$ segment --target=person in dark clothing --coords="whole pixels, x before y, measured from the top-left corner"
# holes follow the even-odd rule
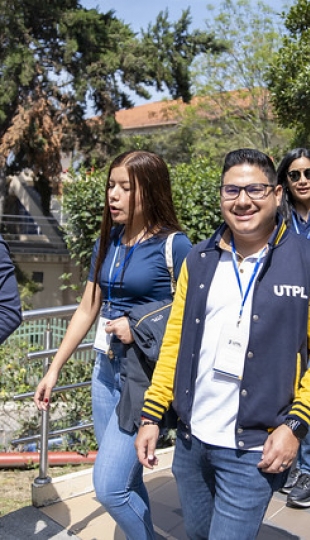
[[[310,241],[310,150],[305,148],[295,148],[287,153],[281,161],[277,170],[278,182],[283,188],[283,193],[281,209],[288,227],[294,234],[305,236]],[[287,501],[288,506],[301,508],[310,507],[310,429],[307,435],[301,443],[297,461],[291,469],[286,483],[280,491],[288,494]]]
[[[18,327],[22,321],[21,310],[21,306],[14,266],[10,257],[9,247],[0,234],[0,344],[2,344]]]

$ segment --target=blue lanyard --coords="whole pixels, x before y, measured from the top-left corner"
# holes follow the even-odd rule
[[[292,211],[292,220],[295,230],[295,231],[297,234],[301,234],[300,230],[296,217]],[[310,237],[310,233],[309,231],[307,235],[305,235],[308,240]]]
[[[266,251],[266,247],[263,248],[259,254],[257,259],[251,276],[246,289],[245,293],[243,294],[242,284],[240,279],[240,275],[238,265],[235,244],[232,236],[231,241],[233,263],[234,269],[238,284],[242,300],[238,318],[237,327],[240,324],[242,317],[244,306],[259,269],[259,265],[262,257]]]
[[[109,274],[108,289],[108,303],[110,304],[112,299],[111,290],[115,283],[118,276],[125,266],[125,265],[132,255],[135,250],[142,240],[145,234],[131,247],[126,256],[118,268],[115,271],[115,265],[117,256],[120,249],[121,241],[122,236],[124,231],[122,231],[119,237],[118,241],[112,262],[110,268]],[[114,270],[114,275],[113,273]]]

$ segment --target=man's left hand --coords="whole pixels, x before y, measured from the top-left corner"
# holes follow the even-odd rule
[[[300,443],[289,427],[283,424],[274,430],[269,436],[265,442],[261,461],[258,463],[258,467],[265,473],[280,473],[291,466],[297,453]]]

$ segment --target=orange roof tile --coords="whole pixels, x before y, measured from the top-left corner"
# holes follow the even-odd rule
[[[163,101],[155,102],[141,105],[128,109],[123,109],[116,112],[116,121],[121,125],[122,129],[138,128],[143,127],[148,127],[171,124],[176,124],[178,120],[178,115],[174,107],[176,105],[181,105],[178,100],[167,100]]]
[[[180,100],[166,100],[144,104],[128,109],[123,109],[116,112],[116,120],[121,126],[123,130],[135,129],[169,125],[176,125],[181,118],[184,109],[190,105],[195,106],[202,104],[202,108],[199,114],[207,117],[211,120],[220,117],[223,113],[222,107],[219,104],[218,99],[219,95],[215,94],[214,97],[194,97],[189,105],[184,103]],[[247,89],[241,89],[225,93],[227,96],[227,105],[230,101],[230,106],[234,109],[235,114],[240,114],[241,111],[245,111],[252,107],[254,98],[260,104],[266,97],[266,89],[262,88],[258,88],[251,92]],[[208,107],[204,109],[205,102],[208,102]],[[271,107],[268,114],[272,116]]]

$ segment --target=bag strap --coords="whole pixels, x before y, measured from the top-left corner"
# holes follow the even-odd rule
[[[176,233],[177,232],[172,232],[174,233],[169,234],[166,240],[165,249],[165,255],[167,267],[171,277],[171,291],[172,295],[174,295],[176,288],[176,280],[174,274],[173,260],[172,249],[173,239]]]

